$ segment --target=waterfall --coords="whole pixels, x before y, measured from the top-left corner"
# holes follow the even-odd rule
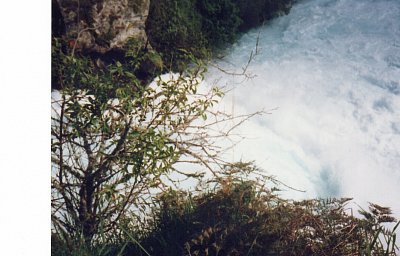
[[[367,201],[392,207],[398,217],[400,212],[400,21],[400,0],[304,0],[294,5],[289,15],[280,17],[243,35],[238,42],[228,49],[225,58],[215,64],[227,70],[239,73],[248,61],[250,53],[257,47],[257,53],[246,71],[254,78],[247,79],[242,76],[233,76],[222,73],[215,68],[211,68],[207,76],[207,83],[213,83],[217,78],[220,84],[233,90],[224,99],[225,110],[235,109],[233,114],[248,113],[263,109],[270,114],[257,117],[241,126],[240,133],[246,137],[231,153],[229,160],[252,160],[268,174],[273,175],[283,182],[298,189],[306,190],[305,194],[289,190],[281,193],[286,196],[297,199],[315,197],[353,197],[360,205],[365,206]]]

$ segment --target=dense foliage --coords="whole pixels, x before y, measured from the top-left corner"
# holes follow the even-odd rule
[[[146,24],[146,31],[152,46],[158,51],[164,55],[164,60],[168,63],[174,63],[180,60],[181,53],[189,51],[197,57],[203,58],[208,56],[209,52],[232,42],[238,37],[239,33],[243,32],[262,24],[264,21],[288,12],[291,6],[292,0],[259,0],[253,1],[231,0],[166,0],[152,0],[150,6],[149,15]]]
[[[265,176],[262,183],[246,178],[246,174],[254,172],[255,168],[245,163],[238,163],[226,167],[227,175],[211,182],[215,189],[195,194],[171,189],[159,194],[152,211],[152,217],[139,229],[131,227],[117,244],[103,244],[104,255],[155,255],[159,256],[180,255],[208,255],[212,256],[241,255],[316,255],[396,255],[395,230],[399,224],[392,229],[385,228],[383,223],[395,221],[388,208],[370,203],[369,211],[360,210],[364,218],[355,218],[347,205],[351,199],[347,198],[337,199],[319,199],[300,201],[285,200],[276,195],[276,181]],[[273,182],[267,188],[265,179]],[[57,248],[63,248],[60,242]]]
[[[390,210],[372,204],[370,210],[373,214],[365,212],[368,219],[358,219],[352,216],[346,208],[346,204],[350,199],[343,199],[311,200],[296,202],[284,200],[265,190],[261,192],[257,190],[255,184],[249,181],[233,182],[229,179],[224,181],[217,190],[194,197],[173,191],[162,198],[156,231],[150,235],[152,243],[147,248],[152,255],[289,255],[395,255],[396,248],[393,242],[395,235],[393,231],[384,229],[382,222],[394,220],[388,214]],[[387,245],[385,239],[391,239]],[[382,240],[375,240],[380,235]]]
[[[241,20],[239,17],[239,9],[233,1],[229,0],[220,0],[216,1],[208,0],[197,0],[197,7],[200,14],[202,18],[202,32],[207,39],[208,47],[217,47],[223,45],[227,43],[232,43],[236,37]]]
[[[272,0],[255,0],[251,1],[243,0],[235,0],[239,10],[239,16],[242,21],[239,30],[243,32],[255,27],[261,25],[266,21],[280,15],[288,13],[291,7],[293,0],[278,0],[280,1]]]
[[[220,158],[221,149],[215,144],[215,140],[228,136],[234,127],[230,126],[233,117],[212,109],[222,95],[220,90],[214,88],[199,90],[205,67],[198,58],[205,58],[211,49],[233,41],[239,31],[244,31],[288,10],[290,1],[257,0],[253,1],[231,0],[210,1],[206,0],[154,0],[151,4],[147,28],[152,46],[158,51],[148,48],[145,42],[129,41],[125,47],[123,61],[113,60],[108,63],[77,53],[61,39],[52,38],[52,83],[57,83],[60,92],[52,94],[51,175],[52,195],[52,255],[216,255],[395,255],[397,248],[395,231],[399,223],[391,230],[382,224],[395,221],[389,209],[372,203],[368,211],[361,210],[362,218],[356,218],[346,205],[350,199],[309,200],[297,202],[280,198],[276,192],[280,183],[270,177],[262,176],[251,163],[228,164]],[[174,188],[178,177],[199,180],[199,190],[184,191]],[[161,72],[176,67],[181,71],[166,78],[158,77],[150,86],[148,81]],[[175,168],[181,162],[191,163],[190,168]],[[239,123],[250,116],[241,116]],[[163,53],[164,62],[158,53]]]
[[[160,78],[151,86],[144,86],[135,75],[135,70],[141,66],[134,61],[123,64],[118,62],[103,68],[97,68],[91,60],[70,55],[66,55],[55,46],[58,65],[58,76],[63,88],[60,92],[52,95],[52,132],[51,136],[52,168],[52,222],[54,230],[70,242],[77,241],[82,237],[85,244],[90,244],[100,239],[99,232],[110,240],[122,224],[136,221],[133,216],[138,216],[137,209],[144,211],[152,192],[167,186],[164,176],[175,170],[174,165],[184,156],[194,163],[206,164],[215,160],[212,155],[217,153],[212,141],[221,135],[214,134],[212,138],[208,134],[208,128],[213,126],[200,121],[213,114],[210,110],[222,94],[217,88],[211,88],[200,93],[198,90],[205,67],[199,63],[186,70],[185,74],[172,74],[167,78]],[[186,170],[183,175],[197,177],[203,175],[193,170]],[[225,121],[217,117],[213,119],[214,125]],[[136,52],[127,51],[128,57]]]
[[[197,57],[204,57],[203,53],[205,45],[205,39],[202,30],[201,15],[196,11],[196,0],[189,0],[185,1],[177,0],[157,0],[150,3],[149,15],[146,22],[146,32],[152,47],[164,55],[164,59],[167,66],[175,68],[181,64],[181,61],[185,62],[183,52],[191,52]]]

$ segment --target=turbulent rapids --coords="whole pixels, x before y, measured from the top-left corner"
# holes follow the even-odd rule
[[[289,15],[278,18],[262,27],[245,34],[228,52],[227,56],[217,64],[227,70],[239,72],[247,64],[250,53],[257,46],[258,53],[250,64],[247,71],[255,76],[251,79],[221,74],[217,69],[211,69],[207,78],[210,84],[219,78],[219,83],[233,89],[225,99],[225,108],[236,114],[247,113],[263,109],[272,113],[254,119],[241,127],[241,134],[247,137],[231,153],[234,160],[253,160],[269,174],[274,175],[283,182],[296,188],[306,190],[306,194],[287,190],[287,196],[297,198],[341,196],[352,197],[364,207],[368,201],[392,207],[397,216],[400,212],[399,196],[400,192],[400,0],[364,0],[360,1],[332,0],[307,0],[294,5]]]

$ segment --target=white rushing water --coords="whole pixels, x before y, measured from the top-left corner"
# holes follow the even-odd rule
[[[231,152],[233,160],[253,160],[268,174],[274,175],[284,183],[307,192],[301,193],[290,190],[283,194],[297,199],[313,197],[353,197],[360,205],[365,206],[367,201],[390,206],[399,217],[400,209],[400,0],[309,0],[296,3],[290,13],[244,35],[229,51],[225,59],[218,64],[228,70],[239,70],[247,63],[250,52],[255,48],[259,34],[258,48],[259,52],[247,70],[257,77],[240,83],[244,77],[232,77],[211,69],[208,75],[208,84],[219,78],[219,83],[235,89],[225,98],[225,108],[235,114],[252,112],[263,109],[272,114],[256,117],[242,126],[241,132],[246,138]]]

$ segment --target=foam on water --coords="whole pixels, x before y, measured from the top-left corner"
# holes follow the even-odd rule
[[[300,189],[306,189],[306,193],[288,191],[286,195],[296,198],[338,196],[354,197],[357,202],[364,206],[369,201],[392,207],[398,216],[400,212],[400,0],[363,0],[357,1],[335,0],[310,0],[297,2],[288,16],[278,18],[263,27],[245,34],[229,51],[225,59],[218,64],[226,69],[240,70],[245,64],[259,37],[258,45],[259,53],[247,70],[257,77],[240,83],[244,78],[224,75],[216,70],[210,70],[208,78],[209,83],[222,76],[220,83],[236,88],[225,99],[225,107],[233,110],[235,114],[251,112],[262,109],[274,109],[271,114],[256,118],[241,127],[241,132],[247,137],[232,153],[235,159],[255,160],[267,173],[275,175],[283,182]]]

